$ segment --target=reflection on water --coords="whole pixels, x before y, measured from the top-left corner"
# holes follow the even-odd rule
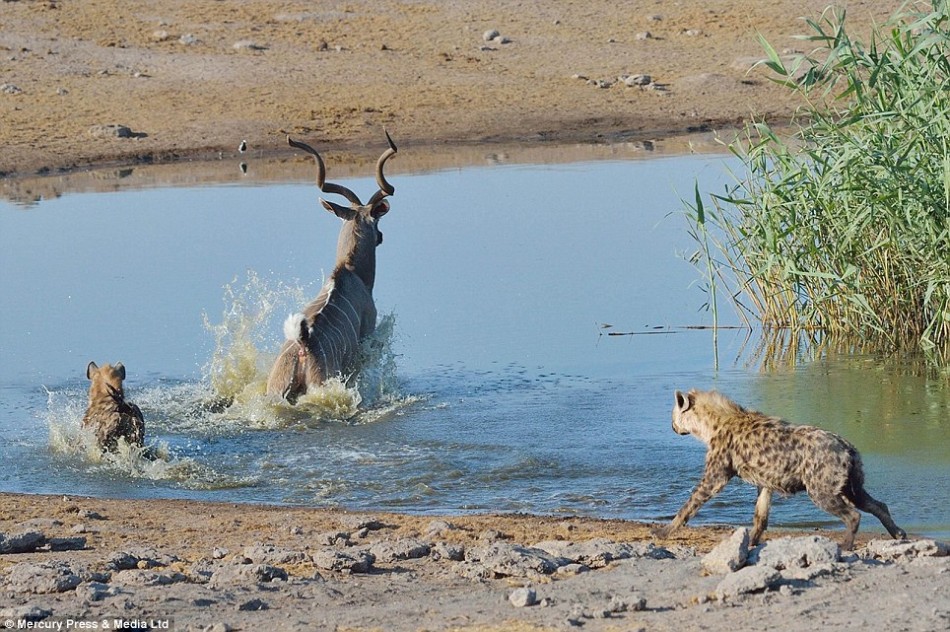
[[[741,330],[720,331],[717,369],[709,331],[678,327],[709,324],[695,272],[682,256],[692,248],[677,211],[680,192],[714,189],[726,178],[723,158],[691,156],[650,161],[611,161],[543,166],[495,166],[394,177],[393,209],[380,223],[386,239],[378,252],[376,299],[382,317],[359,380],[329,385],[292,409],[263,397],[264,375],[280,343],[282,320],[315,295],[332,263],[339,221],[318,207],[309,172],[305,182],[68,195],[36,205],[28,212],[0,205],[0,431],[6,439],[0,447],[0,488],[7,491],[288,503],[419,512],[524,511],[652,519],[669,518],[688,496],[702,469],[704,447],[669,429],[673,389],[718,388],[745,405],[844,434],[863,452],[869,491],[889,505],[897,522],[910,532],[950,535],[950,511],[943,500],[950,481],[950,390],[946,381],[915,370],[912,361],[767,344]],[[144,410],[152,460],[130,451],[103,460],[88,452],[79,429],[87,386],[83,370],[90,360],[125,363],[127,395]],[[756,490],[736,482],[700,512],[695,522],[749,523]],[[776,500],[773,525],[838,525],[801,496]],[[358,190],[374,187],[368,179],[342,182]],[[863,529],[883,532],[871,517]]]

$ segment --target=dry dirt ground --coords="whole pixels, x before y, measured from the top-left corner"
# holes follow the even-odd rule
[[[756,34],[764,35],[780,53],[807,50],[809,45],[794,38],[806,30],[802,16],[817,18],[830,0],[712,0],[693,2],[595,0],[541,3],[518,0],[353,0],[331,3],[306,0],[155,0],[145,3],[122,0],[2,0],[0,14],[0,175],[46,173],[117,162],[139,163],[234,154],[242,138],[256,151],[286,150],[285,134],[299,135],[324,150],[381,149],[383,128],[417,154],[444,145],[497,143],[606,142],[632,138],[656,138],[695,130],[735,126],[755,116],[787,121],[796,104],[752,65],[763,56]],[[899,0],[841,1],[857,34],[894,11]],[[651,83],[629,87],[618,77],[648,74]],[[112,125],[127,126],[131,136],[116,138]],[[497,30],[502,40],[484,41],[488,30]]]
[[[780,123],[789,119],[796,105],[753,64],[762,56],[758,32],[787,55],[808,45],[793,38],[806,30],[801,16],[818,17],[828,0],[774,0],[527,2],[523,0],[355,0],[334,3],[297,0],[151,0],[2,0],[0,15],[0,186],[20,196],[17,181],[107,165],[168,163],[236,156],[242,138],[257,155],[290,155],[283,138],[292,133],[327,151],[373,160],[382,148],[383,128],[390,130],[413,165],[436,166],[449,148],[506,145],[526,149],[637,140],[737,126],[755,115]],[[684,554],[678,561],[641,559],[562,579],[543,579],[534,587],[548,605],[515,609],[506,597],[526,580],[464,578],[431,558],[380,564],[369,574],[346,574],[304,564],[289,568],[290,582],[210,588],[183,580],[155,587],[165,579],[144,576],[122,591],[85,587],[82,594],[18,596],[16,604],[54,605],[55,615],[124,617],[175,616],[175,629],[432,629],[770,629],[947,629],[948,565],[869,565],[733,603],[706,602],[718,579],[703,575],[697,558]],[[305,549],[347,520],[345,515],[315,510],[164,501],[127,501],[0,495],[0,533],[11,533],[32,519],[50,537],[86,537],[83,551],[0,555],[0,577],[18,562],[63,559],[95,568],[115,552],[142,546],[179,558],[162,570],[185,573],[222,550],[227,561],[255,543]],[[467,546],[491,537],[525,545],[545,539],[651,542],[647,526],[626,522],[528,516],[452,517],[442,539]],[[396,540],[429,532],[433,517],[381,515],[381,538]],[[901,1],[845,1],[855,33],[892,12]],[[730,532],[725,529],[689,529],[663,545],[706,551]],[[645,595],[647,608],[602,616],[610,597]],[[618,77],[649,74],[649,84],[628,86]],[[118,138],[112,125],[127,126],[131,135]],[[504,39],[485,41],[491,28]]]
[[[724,576],[703,571],[701,556],[732,532],[726,528],[685,529],[666,542],[651,538],[648,525],[612,520],[517,515],[425,517],[390,514],[361,515],[335,511],[176,501],[118,500],[1,494],[0,499],[0,552],[15,533],[42,532],[54,550],[0,554],[0,624],[32,617],[52,627],[57,621],[100,625],[97,629],[117,629],[116,619],[132,626],[144,621],[175,630],[376,630],[413,632],[419,630],[732,630],[903,630],[930,632],[950,626],[950,558],[947,545],[935,553],[933,540],[904,544],[859,537],[857,555],[831,563],[799,556],[780,573],[754,565],[740,571],[752,576],[764,571],[770,589],[734,594],[723,588]],[[906,547],[920,545],[930,553],[884,561],[868,552],[875,545]],[[579,561],[553,571],[543,568],[534,545]],[[352,565],[367,550],[377,557],[369,569]],[[525,589],[533,591],[533,605],[515,599]],[[769,544],[783,541],[780,533],[767,533]]]

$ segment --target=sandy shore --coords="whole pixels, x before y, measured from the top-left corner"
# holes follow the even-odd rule
[[[740,125],[752,115],[786,121],[796,105],[753,64],[764,55],[755,35],[761,33],[779,50],[790,54],[808,45],[794,38],[806,30],[801,16],[817,17],[827,0],[780,0],[768,3],[733,0],[669,3],[592,1],[581,3],[526,4],[519,0],[447,1],[356,0],[331,6],[302,1],[185,2],[158,0],[144,4],[119,0],[47,1],[7,0],[0,17],[0,175],[48,173],[102,164],[147,163],[234,155],[243,138],[254,152],[285,151],[285,134],[298,135],[327,151],[383,147],[382,128],[390,130],[405,152],[427,152],[436,146],[512,142],[524,145],[564,142],[586,143],[661,137],[690,131]],[[842,1],[857,32],[892,12],[901,2]],[[484,34],[497,30],[501,39],[485,41]],[[108,126],[126,126],[125,138]],[[626,84],[620,77],[645,76]]]
[[[826,1],[601,2],[533,4],[512,0],[427,2],[357,1],[330,6],[301,1],[187,2],[156,0],[145,4],[110,0],[7,0],[0,15],[0,186],[14,200],[36,195],[36,178],[106,165],[173,163],[202,158],[235,158],[242,138],[257,157],[291,156],[283,142],[287,133],[362,161],[378,156],[384,127],[399,139],[402,160],[410,165],[452,164],[465,149],[502,144],[540,153],[567,143],[637,142],[740,125],[753,114],[784,123],[796,106],[753,65],[762,54],[755,35],[760,32],[780,51],[802,50],[803,15],[817,16]],[[40,533],[36,552],[0,554],[0,615],[46,621],[174,619],[172,629],[425,629],[532,630],[580,627],[597,630],[784,629],[946,629],[950,623],[950,558],[911,554],[885,561],[871,552],[777,578],[764,589],[724,598],[714,596],[724,578],[704,572],[700,558],[732,529],[688,529],[669,542],[653,541],[645,524],[531,516],[423,517],[377,514],[368,529],[359,517],[327,511],[167,501],[122,501],[0,494],[0,534]],[[517,570],[508,575],[484,561],[488,550],[546,542],[600,543],[599,554],[564,571]],[[900,2],[844,2],[857,29],[890,13]],[[375,562],[357,572],[338,556],[374,550]],[[519,608],[508,599],[516,588],[533,589],[538,604]],[[424,556],[398,552],[413,542],[429,547]],[[494,28],[502,39],[487,42],[482,35]]]
[[[860,538],[855,554],[841,553],[834,541],[820,535],[771,533],[762,550],[793,544],[793,552],[769,557],[762,551],[755,563],[733,573],[715,573],[703,555],[731,534],[727,528],[686,529],[668,542],[651,539],[649,526],[623,521],[517,515],[427,517],[176,501],[112,500],[2,494],[0,498],[0,620],[85,623],[146,622],[176,630],[388,630],[544,630],[582,627],[589,630],[766,630],[861,629],[939,630],[950,624],[950,558],[947,546],[924,540],[901,543]]]

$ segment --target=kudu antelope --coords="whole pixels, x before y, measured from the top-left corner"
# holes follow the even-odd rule
[[[394,194],[395,188],[386,181],[383,170],[386,162],[398,150],[387,133],[388,146],[376,163],[376,178],[379,189],[364,205],[354,192],[343,186],[325,181],[326,169],[321,156],[310,145],[287,138],[289,144],[312,155],[316,164],[316,183],[322,192],[342,195],[349,203],[349,207],[320,199],[322,206],[344,221],[338,240],[336,263],[330,276],[315,299],[303,308],[302,312],[291,315],[284,323],[285,340],[268,377],[267,394],[280,396],[292,404],[312,386],[318,386],[328,379],[338,375],[345,377],[356,368],[361,341],[375,330],[377,313],[372,294],[375,278],[376,262],[375,249],[384,239],[377,225],[379,219],[390,210],[389,203],[385,198]]]

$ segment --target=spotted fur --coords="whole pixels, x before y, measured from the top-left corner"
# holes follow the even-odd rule
[[[123,438],[131,445],[142,447],[144,443],[144,419],[138,406],[125,400],[123,382],[126,376],[126,371],[123,363],[118,363],[113,366],[108,363],[99,368],[94,361],[87,365],[87,377],[91,382],[89,390],[89,403],[82,421],[82,427],[94,432],[100,449],[107,451],[116,451],[118,439]]]
[[[861,520],[856,508],[875,515],[895,540],[907,536],[894,522],[886,505],[874,499],[864,488],[864,476],[860,455],[854,446],[838,435],[812,426],[796,425],[744,408],[717,392],[690,390],[686,395],[676,390],[672,418],[672,429],[681,435],[692,434],[708,446],[703,478],[689,498],[670,523],[656,531],[657,536],[667,537],[691,518],[705,502],[721,491],[735,475],[758,487],[759,495],[756,503],[750,542],[757,543],[767,526],[772,493],[793,494],[805,490],[817,506],[843,520],[847,529],[842,545],[845,550],[851,548]]]

